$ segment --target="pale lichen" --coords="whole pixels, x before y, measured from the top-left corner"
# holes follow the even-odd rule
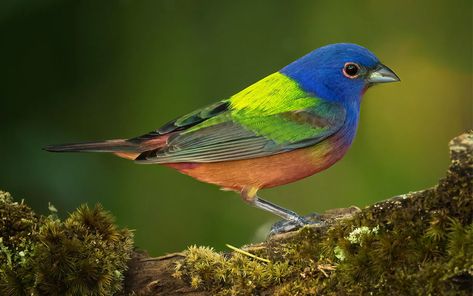
[[[364,226],[358,227],[356,228],[351,232],[349,234],[346,238],[351,244],[358,244],[362,247],[363,240],[365,237],[369,237],[371,235],[375,235],[378,233],[379,229],[379,224],[377,227],[371,228]]]

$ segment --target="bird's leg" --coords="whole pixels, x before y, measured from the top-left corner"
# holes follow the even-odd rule
[[[255,187],[250,189],[245,189],[241,191],[241,195],[244,200],[245,201],[253,206],[269,212],[281,217],[288,221],[282,221],[277,223],[272,227],[271,234],[286,232],[303,226],[312,223],[307,220],[296,213],[292,211],[260,198],[256,194],[257,190]]]

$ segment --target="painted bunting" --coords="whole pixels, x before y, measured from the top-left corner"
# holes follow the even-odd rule
[[[296,213],[257,197],[258,190],[290,183],[312,175],[328,168],[342,158],[352,143],[357,129],[362,96],[370,86],[380,83],[399,81],[398,75],[380,62],[374,54],[365,48],[354,44],[342,43],[328,45],[315,50],[230,97],[178,118],[151,132],[134,138],[49,146],[46,150],[56,152],[73,152],[77,151],[106,152],[143,164],[162,164],[201,181],[217,185],[224,189],[238,192],[247,203],[277,215],[298,225],[305,225],[308,221]]]

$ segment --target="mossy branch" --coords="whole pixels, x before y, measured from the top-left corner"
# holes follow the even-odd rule
[[[108,214],[101,208],[82,207],[61,222],[53,213],[47,217],[35,215],[24,203],[15,203],[8,194],[0,193],[0,295],[281,295],[472,295],[473,280],[473,133],[469,132],[450,141],[451,164],[445,177],[434,188],[395,197],[360,210],[356,207],[328,211],[322,215],[323,224],[307,227],[300,230],[272,237],[261,243],[242,247],[232,252],[218,253],[207,247],[189,247],[186,251],[152,259],[144,252],[132,251],[132,238],[130,232],[116,227]]]
[[[469,132],[450,141],[451,164],[445,177],[435,187],[421,191],[398,196],[362,209],[353,208],[330,210],[323,215],[324,224],[272,237],[263,243],[240,247],[245,251],[270,261],[269,263],[246,255],[240,252],[218,253],[207,247],[189,247],[187,251],[158,258],[150,258],[144,253],[135,253],[129,267],[125,283],[125,294],[132,291],[139,295],[371,295],[471,295],[473,283],[473,158],[473,133]]]

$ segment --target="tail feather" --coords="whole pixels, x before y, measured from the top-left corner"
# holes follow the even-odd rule
[[[102,141],[55,145],[48,146],[43,148],[44,150],[52,152],[107,152],[115,154],[117,156],[128,159],[134,160],[140,156],[143,152],[160,148],[166,145],[168,137],[172,134],[168,134],[166,135],[161,135],[150,138],[119,139]]]
[[[111,140],[95,142],[76,143],[70,144],[53,145],[43,148],[44,150],[52,152],[113,152],[139,152],[143,149],[141,145],[136,143],[133,143],[123,139],[118,139],[114,140]]]

